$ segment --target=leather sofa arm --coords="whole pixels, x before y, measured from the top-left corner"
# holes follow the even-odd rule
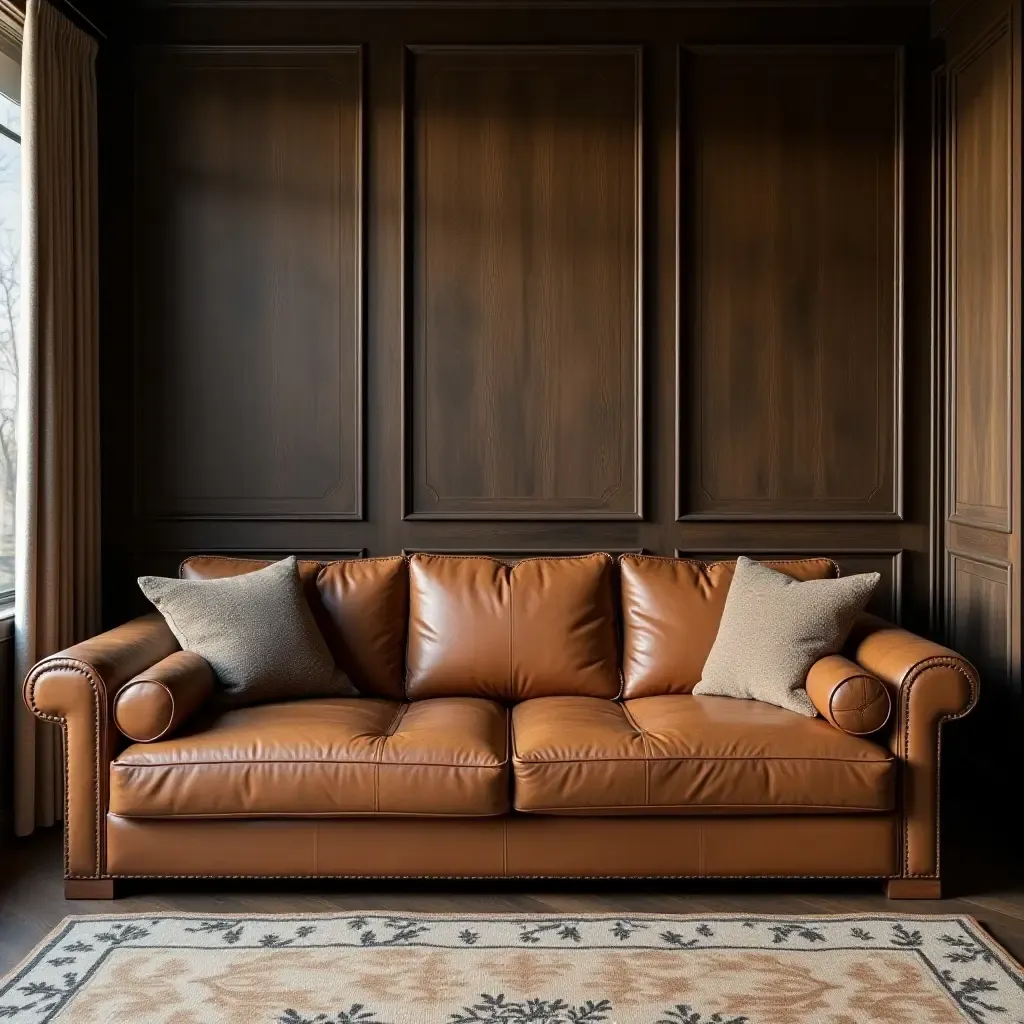
[[[820,659],[812,665],[805,682],[807,695],[818,712],[834,727],[851,735],[866,736],[880,731],[890,719],[892,700],[887,685],[855,663],[840,655],[831,655]]]
[[[850,657],[889,686],[896,714],[889,740],[890,749],[901,762],[900,811],[902,818],[900,861],[902,879],[932,880],[933,884],[899,894],[939,896],[939,837],[941,730],[943,723],[965,716],[977,702],[980,678],[972,665],[955,652],[909,632],[870,614],[862,614],[856,622],[847,647]]]
[[[24,700],[36,717],[61,724],[65,765],[64,854],[65,878],[100,878],[105,872],[104,818],[106,813],[110,762],[116,753],[117,733],[112,720],[112,706],[118,690],[136,675],[179,648],[178,642],[158,612],[139,618],[40,661],[30,670],[24,684]]]

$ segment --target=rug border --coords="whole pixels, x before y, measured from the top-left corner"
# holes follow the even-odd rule
[[[981,936],[993,947],[995,952],[1005,961],[1002,965],[1009,975],[1013,978],[1024,991],[1024,965],[1017,960],[999,940],[994,937],[989,929],[981,922],[971,915],[963,915],[963,919],[976,927]],[[1016,977],[1019,972],[1020,977]]]
[[[984,938],[1005,961],[1002,965],[1009,975],[1020,974],[1019,984],[1024,988],[1024,967],[1008,951],[973,915],[955,914],[904,914],[892,912],[859,913],[777,914],[729,912],[717,913],[627,913],[615,914],[592,912],[560,914],[554,911],[535,914],[517,912],[499,913],[401,912],[403,911],[354,909],[347,912],[204,913],[187,911],[154,913],[134,912],[115,914],[67,914],[20,960],[0,978],[0,988],[4,987],[46,948],[56,936],[72,923],[91,921],[104,921],[172,919],[293,920],[297,918],[341,919],[362,916],[404,917],[437,920],[492,920],[496,919],[529,920],[552,918],[563,920],[705,920],[709,918],[753,920],[760,919],[806,921],[821,919],[843,920],[888,918],[903,921],[933,921],[940,920],[966,922],[976,927]]]

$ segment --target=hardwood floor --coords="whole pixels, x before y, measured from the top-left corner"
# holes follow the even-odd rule
[[[138,883],[116,901],[64,901],[63,894],[60,834],[53,828],[0,852],[0,976],[10,970],[67,914],[82,914],[187,911],[217,914],[272,912],[323,912],[357,910],[391,910],[403,912],[642,913],[708,913],[749,912],[805,915],[883,911],[910,914],[968,915],[975,918],[1020,961],[1024,963],[1024,870],[1009,856],[1001,854],[1002,845],[979,838],[976,832],[965,830],[975,841],[969,849],[945,848],[948,898],[938,901],[888,901],[877,884],[804,881],[789,883],[484,883],[379,883],[267,884],[248,882],[196,884]]]

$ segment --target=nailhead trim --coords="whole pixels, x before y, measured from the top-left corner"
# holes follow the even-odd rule
[[[77,878],[102,877],[101,853],[103,832],[103,815],[100,780],[101,775],[100,750],[101,681],[88,664],[74,659],[55,657],[39,662],[31,671],[24,685],[25,699],[33,713],[40,719],[61,725],[64,759],[64,808],[63,849],[65,878]],[[94,704],[94,741],[93,778],[95,813],[95,876],[74,876],[69,873],[70,861],[69,841],[70,823],[70,769],[67,719],[42,713],[36,704],[34,690],[39,677],[51,671],[63,671],[76,673],[84,677],[92,689]]]
[[[970,712],[977,703],[979,682],[976,672],[961,658],[942,655],[921,660],[910,669],[900,682],[900,701],[904,720],[902,733],[903,745],[902,756],[897,755],[901,763],[905,763],[910,741],[910,700],[913,684],[932,668],[951,668],[967,680],[970,690],[970,698],[965,708],[940,717],[936,726],[937,738],[935,797],[935,870],[934,874],[916,873],[909,872],[909,841],[910,821],[903,807],[903,849],[902,853],[903,871],[902,877],[910,879],[937,879],[940,875],[940,836],[942,727],[947,722],[961,718]],[[906,794],[906,782],[904,778],[904,797]]]
[[[421,875],[397,874],[377,875],[355,874],[338,875],[334,874],[253,875],[237,874],[200,875],[196,874],[107,874],[101,879],[120,880],[140,879],[169,880],[419,880],[425,881],[448,880],[470,880],[491,881],[514,880],[547,880],[570,881],[607,880],[627,881],[632,880],[773,880],[777,881],[798,880],[879,880],[902,879],[901,875],[882,874],[860,875],[751,875],[672,874],[656,875],[552,875],[530,874],[502,875]],[[82,876],[66,876],[68,880],[98,880]],[[915,876],[938,880],[937,876]]]

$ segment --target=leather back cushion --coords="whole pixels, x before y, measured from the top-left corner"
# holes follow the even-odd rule
[[[334,656],[335,661],[361,693],[398,700],[404,699],[404,651],[408,602],[408,577],[405,559],[401,556],[386,558],[356,559],[325,563],[299,559],[298,568],[304,592],[314,617]],[[181,564],[180,575],[187,579],[209,579],[243,574],[265,567],[269,561],[211,555],[189,557]]]
[[[319,572],[316,583],[322,605],[331,624],[325,634],[336,661],[362,693],[397,700],[404,700],[405,649],[408,613],[408,564],[403,556],[341,560],[330,563]]]
[[[525,559],[513,567],[492,558],[419,554],[410,559],[410,605],[406,689],[410,700],[446,696],[478,696],[513,702],[542,696],[575,695],[615,698],[619,691],[612,559],[604,553],[578,557]]]
[[[687,694],[700,681],[704,665],[714,643],[736,562],[703,563],[698,561],[639,555],[623,555],[620,559],[620,570],[623,625],[623,696],[628,699],[665,694]],[[836,563],[826,557],[791,560],[767,561],[763,563],[798,580],[835,578],[840,574]]]

